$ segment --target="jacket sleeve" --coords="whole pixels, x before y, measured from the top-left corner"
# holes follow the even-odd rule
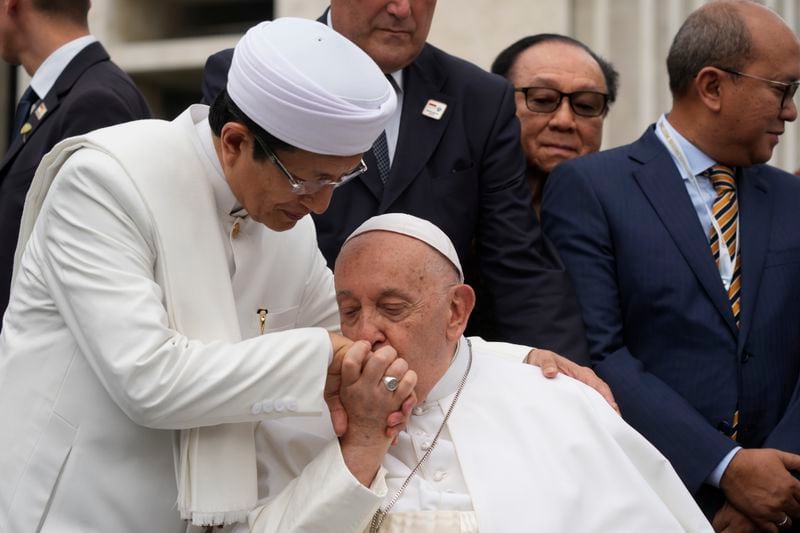
[[[614,236],[606,218],[603,207],[585,171],[567,162],[556,168],[549,178],[543,203],[543,226],[554,242],[569,271],[576,290],[586,326],[587,336],[595,370],[610,386],[627,422],[639,431],[667,457],[691,492],[696,492],[708,475],[734,446],[733,442],[715,429],[694,407],[662,380],[647,371],[642,362],[626,347],[614,249]]]
[[[290,531],[300,533],[311,533],[323,531],[333,531],[343,533],[362,533],[386,495],[385,470],[381,467],[371,488],[364,487],[352,475],[344,463],[338,441],[334,437],[313,460],[304,467],[300,475],[291,480],[286,487],[277,494],[268,496],[263,505],[251,512],[249,517],[250,531],[254,533],[280,533]]]
[[[64,164],[48,195],[24,255],[21,275],[33,275],[35,269],[25,269],[25,261],[40,263],[43,280],[75,342],[87,362],[117,405],[137,424],[158,429],[176,429],[258,420],[268,417],[320,412],[323,406],[322,393],[331,347],[327,331],[316,327],[277,332],[235,343],[217,341],[205,342],[188,337],[170,327],[160,287],[155,280],[156,242],[147,209],[117,163],[110,157],[92,150],[80,150]],[[298,259],[291,275],[307,276],[311,267],[305,256]],[[335,303],[332,291],[326,297]]]
[[[489,309],[493,317],[493,337],[498,340],[549,349],[582,364],[589,364],[584,329],[574,292],[565,269],[554,249],[545,238],[530,202],[531,193],[525,179],[525,163],[520,147],[520,126],[515,114],[513,89],[508,85],[496,110],[480,170],[480,210],[476,242],[482,280],[487,292]]]

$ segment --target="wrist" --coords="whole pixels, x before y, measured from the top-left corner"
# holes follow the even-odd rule
[[[391,440],[381,435],[382,439],[374,439],[364,440],[345,435],[339,439],[342,456],[345,464],[352,474],[363,486],[370,487],[391,444]],[[348,434],[352,434],[352,430],[348,430]]]

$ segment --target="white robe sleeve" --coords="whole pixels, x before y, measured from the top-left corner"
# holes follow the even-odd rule
[[[597,392],[588,387],[583,386],[579,388],[585,397],[598,423],[605,428],[627,456],[630,462],[683,528],[686,533],[713,533],[711,526],[682,482],[667,459],[647,440],[620,417]]]
[[[333,439],[324,448],[302,471],[300,475],[294,479],[277,495],[268,497],[264,504],[250,513],[249,521],[251,533],[281,533],[290,531],[294,533],[315,533],[325,531],[341,533],[362,533],[386,495],[385,470],[381,467],[371,487],[367,488],[353,477],[343,460],[338,439]]]
[[[81,150],[66,162],[47,197],[22,262],[20,276],[41,274],[58,311],[95,374],[118,406],[137,424],[159,429],[176,429],[258,420],[271,416],[321,413],[322,392],[331,346],[327,332],[321,328],[307,328],[269,334],[237,343],[203,342],[187,337],[169,327],[161,288],[154,279],[156,260],[154,231],[147,209],[115,160],[96,151]],[[316,294],[312,309],[336,308],[329,275],[310,275],[309,268],[319,270],[319,264],[296,264],[283,275],[302,276],[315,280],[309,291],[328,290],[328,294]],[[330,312],[314,311],[310,314],[329,328],[331,324]],[[25,268],[26,261],[38,265],[34,268]]]

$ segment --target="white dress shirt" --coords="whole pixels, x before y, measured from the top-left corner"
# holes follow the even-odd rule
[[[30,81],[30,85],[36,93],[40,99],[44,99],[51,89],[60,75],[77,54],[81,52],[84,48],[97,41],[95,37],[91,35],[88,35],[75,39],[63,45],[49,55],[36,71]]]

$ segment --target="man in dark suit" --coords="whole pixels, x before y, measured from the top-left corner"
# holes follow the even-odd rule
[[[34,173],[43,155],[62,139],[107,126],[136,119],[149,118],[150,112],[144,99],[130,78],[111,62],[102,45],[89,35],[87,19],[90,1],[7,0],[0,14],[0,54],[5,62],[23,66],[32,79],[18,106],[9,147],[0,163],[0,318],[4,312],[8,302],[14,256],[23,204]]]
[[[468,280],[482,285],[477,308],[484,336],[554,350],[580,362],[588,362],[584,333],[573,291],[560,261],[544,238],[531,208],[512,87],[507,82],[426,43],[436,1],[410,0],[404,2],[332,0],[330,9],[320,18],[365,50],[395,83],[401,104],[397,115],[366,160],[369,172],[338,190],[327,213],[314,217],[320,248],[332,267],[344,239],[368,217],[387,212],[404,212],[430,220],[446,232],[455,245],[462,263],[467,266]],[[204,101],[209,104],[224,87],[232,52],[226,50],[209,58],[204,74]],[[375,149],[384,155],[376,160]]]
[[[775,13],[756,3],[735,0],[710,3],[691,14],[675,37],[667,60],[674,107],[633,144],[560,164],[551,175],[543,203],[543,226],[561,254],[577,290],[596,372],[611,385],[625,418],[666,455],[719,531],[785,530],[800,517],[800,484],[794,476],[800,467],[800,359],[800,320],[795,306],[800,299],[800,233],[797,229],[800,201],[800,180],[766,164],[787,122],[798,117],[793,96],[800,78],[800,41]]]

